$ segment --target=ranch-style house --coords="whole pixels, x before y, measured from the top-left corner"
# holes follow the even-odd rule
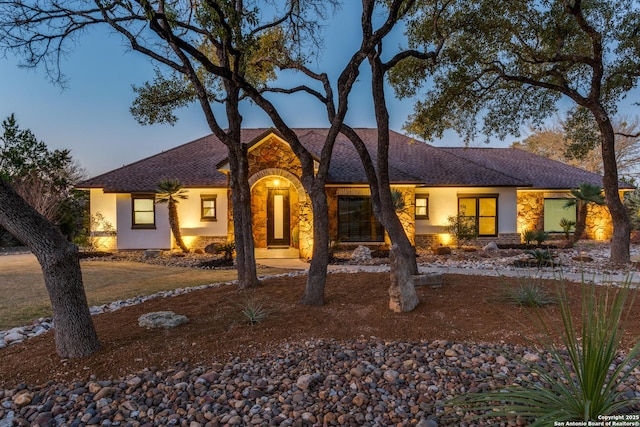
[[[459,213],[475,218],[479,244],[491,241],[499,243],[520,243],[523,231],[532,229],[561,233],[560,219],[576,220],[576,209],[564,207],[572,189],[583,183],[602,185],[601,176],[515,148],[445,148],[433,146],[392,131],[390,139],[390,176],[392,188],[404,198],[404,208],[399,214],[409,237],[416,246],[451,245],[451,236],[443,231],[448,218]],[[101,218],[91,233],[104,250],[172,249],[176,246],[169,226],[167,206],[155,204],[155,191],[159,182],[165,179],[178,179],[187,191],[188,199],[179,201],[178,212],[183,240],[192,249],[204,248],[208,244],[233,240],[227,148],[212,134],[84,181],[77,186],[90,191],[90,211],[93,218]],[[304,258],[310,257],[313,243],[311,202],[300,181],[301,165],[288,144],[275,129],[243,129],[242,138],[248,152],[254,239],[258,258],[281,256],[283,252]],[[383,228],[373,215],[369,189],[362,164],[350,141],[340,134],[334,148],[326,188],[329,206],[331,240],[343,244],[383,244],[389,240]],[[597,206],[589,211],[586,238],[600,240],[609,239],[613,231],[607,208]],[[300,140],[309,151],[319,156],[328,128],[295,129]],[[377,133],[375,129],[357,129],[375,160]]]

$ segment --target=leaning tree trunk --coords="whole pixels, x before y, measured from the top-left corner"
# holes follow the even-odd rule
[[[578,214],[573,235],[570,241],[573,245],[574,244],[579,241],[582,237],[585,231],[586,227],[586,220],[588,212],[588,207],[587,203],[580,200],[575,201],[578,205]]]
[[[314,305],[318,306],[324,304],[324,291],[326,283],[327,268],[329,260],[328,208],[327,198],[322,180],[316,179],[310,192],[313,212],[313,233],[314,239],[312,257],[304,293],[300,303],[306,305]]]
[[[630,262],[630,237],[631,229],[629,217],[627,210],[621,200],[619,194],[617,165],[615,155],[615,134],[608,116],[603,108],[598,108],[594,114],[598,123],[599,129],[602,136],[602,142],[601,146],[604,172],[603,181],[603,186],[608,208],[612,218],[613,228],[613,235],[611,241],[611,245],[610,262],[615,263],[626,264]]]
[[[56,353],[62,358],[69,358],[86,356],[98,350],[100,345],[90,313],[83,285],[77,247],[69,243],[56,228],[29,205],[5,182],[0,179],[0,224],[26,245],[37,258],[42,268],[45,284],[52,307],[55,332]]]
[[[182,238],[181,231],[180,231],[178,215],[177,208],[175,201],[169,199],[168,205],[170,226],[177,245],[179,246],[184,253],[188,253],[189,251]]]
[[[392,255],[390,282],[390,299],[389,306],[394,311],[412,311],[419,302],[412,277],[418,273],[415,249],[408,238],[393,204],[391,195],[389,171],[389,149],[390,141],[389,116],[386,104],[384,89],[385,69],[378,52],[374,50],[368,56],[372,71],[372,92],[374,103],[374,108],[378,130],[377,165],[380,208],[380,215],[383,224],[393,244]]]
[[[251,193],[248,181],[248,163],[246,157],[246,151],[237,143],[228,147],[231,174],[230,181],[232,196],[232,205],[234,221],[234,231],[239,288],[247,288],[259,285],[257,274],[252,227],[251,200]]]

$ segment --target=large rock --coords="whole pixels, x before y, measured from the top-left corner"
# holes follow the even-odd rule
[[[361,245],[360,244],[353,252],[351,256],[351,260],[356,262],[360,262],[372,260],[371,251],[368,247]]]
[[[170,311],[161,311],[159,312],[152,312],[141,315],[138,320],[140,327],[153,328],[164,328],[166,329],[173,328],[189,321],[185,315],[178,315]]]

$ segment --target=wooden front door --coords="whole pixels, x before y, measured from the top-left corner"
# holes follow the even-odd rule
[[[268,193],[267,210],[267,246],[281,246],[290,247],[290,216],[289,193],[289,189],[282,189],[270,188]]]

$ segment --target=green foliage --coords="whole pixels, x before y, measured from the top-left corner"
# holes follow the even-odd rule
[[[547,291],[547,289],[538,282],[529,278],[523,279],[515,286],[505,285],[499,297],[500,301],[523,307],[541,307],[556,303],[556,299]]]
[[[568,113],[568,117],[564,125],[566,150],[565,157],[569,159],[575,159],[579,160],[583,159],[593,150],[600,145],[601,136],[594,118],[590,111],[583,107],[575,107]]]
[[[588,204],[593,203],[599,205],[606,205],[606,200],[603,194],[602,187],[597,185],[586,183],[581,183],[577,188],[571,189],[571,193],[576,199],[568,199],[565,206],[567,207],[574,206],[578,203]]]
[[[81,248],[87,251],[93,252],[105,249],[105,245],[104,238],[117,235],[115,228],[111,222],[107,220],[101,212],[97,212],[90,216],[88,222],[79,235],[72,241]]]
[[[630,221],[633,232],[640,230],[640,190],[637,189],[632,192],[626,192],[624,198],[624,203],[629,213]]]
[[[530,259],[534,260],[538,267],[553,266],[554,264],[554,259],[558,256],[550,250],[535,249],[531,250],[527,250],[523,252],[530,257]]]
[[[550,235],[543,230],[539,230],[529,229],[523,232],[522,237],[526,245],[530,246],[533,241],[540,245],[549,239]]]
[[[576,223],[575,221],[569,220],[565,218],[562,218],[559,223],[559,224],[562,229],[566,239],[568,239],[572,228],[575,227]]]
[[[543,230],[536,230],[532,238],[536,241],[537,245],[540,245],[549,239],[550,236],[549,233]]]
[[[396,189],[392,189],[391,192],[391,196],[394,209],[396,213],[400,213],[404,211],[406,207],[406,204],[404,200],[404,196],[402,192],[401,191]]]
[[[600,416],[618,414],[640,403],[640,398],[623,399],[618,388],[640,364],[640,342],[636,343],[626,355],[620,353],[624,331],[624,317],[632,314],[629,309],[636,291],[628,280],[622,287],[599,287],[598,292],[595,284],[582,283],[581,321],[577,326],[572,313],[566,287],[557,282],[558,295],[562,327],[558,332],[547,323],[544,311],[537,311],[537,320],[540,328],[542,344],[551,360],[529,366],[540,380],[535,382],[525,382],[520,386],[509,386],[498,391],[460,396],[454,403],[457,410],[482,411],[476,418],[487,419],[517,415],[531,421],[531,426],[548,426],[555,422],[578,421],[598,421]],[[556,344],[552,338],[559,333],[563,345]]]
[[[448,129],[455,129],[468,141],[474,140],[477,133],[500,138],[519,134],[522,122],[538,126],[557,111],[556,105],[563,95],[576,100],[588,94],[610,113],[615,111],[615,103],[638,84],[637,65],[640,61],[640,46],[635,42],[638,23],[638,3],[632,0],[610,2],[602,0],[585,2],[537,2],[483,0],[475,2],[448,2],[440,11],[429,2],[418,5],[407,25],[410,46],[434,46],[445,36],[445,44],[433,69],[425,62],[403,61],[393,69],[391,81],[400,96],[407,97],[418,95],[415,111],[405,129],[427,139],[440,137]],[[592,85],[601,90],[592,91]]]
[[[3,133],[0,137],[0,173],[4,179],[10,181],[22,177],[33,175],[57,185],[62,186],[68,185],[67,178],[63,172],[72,162],[69,150],[49,150],[44,142],[38,140],[34,134],[28,129],[24,130],[20,128],[13,114],[2,122]]]
[[[169,203],[177,203],[181,200],[184,200],[188,198],[187,194],[187,190],[184,189],[181,182],[177,179],[166,179],[159,182],[157,186],[156,193],[156,203],[162,204]]]
[[[245,296],[245,299],[239,304],[241,309],[241,313],[244,319],[251,325],[253,325],[265,321],[270,314],[271,310],[265,302],[260,300],[254,296]]]
[[[223,254],[223,259],[227,261],[233,261],[234,256],[235,252],[235,242],[225,242],[227,243],[216,245],[215,248],[215,253],[218,254]]]
[[[478,237],[478,233],[475,220],[473,217],[465,216],[463,212],[457,215],[448,217],[447,222],[444,227],[445,231],[455,237],[458,249],[459,248]]]
[[[526,245],[529,246],[535,240],[536,230],[532,229],[528,229],[523,232],[522,237]]]

